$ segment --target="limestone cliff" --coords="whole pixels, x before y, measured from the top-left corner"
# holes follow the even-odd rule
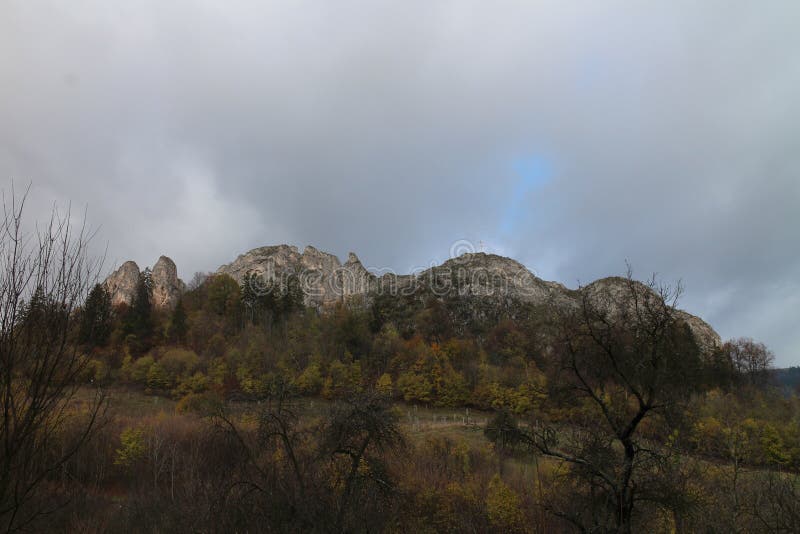
[[[623,302],[631,295],[628,288],[629,280],[621,277],[607,277],[593,282],[582,288],[582,293],[586,295],[594,306],[602,306],[610,301],[616,303]],[[707,353],[721,345],[720,336],[703,320],[682,310],[676,310],[677,317],[686,322],[692,332],[696,342],[703,351]],[[655,291],[647,285],[637,281],[633,281],[634,289],[640,296],[641,303],[648,300],[652,302],[662,299]]]
[[[173,260],[165,256],[161,256],[152,268],[151,275],[151,301],[155,309],[169,309],[175,306],[179,297],[185,290],[185,284],[177,277],[177,268]],[[134,261],[126,261],[118,269],[108,276],[104,282],[106,288],[110,295],[113,307],[123,304],[131,305],[135,295],[140,275],[140,269]]]
[[[417,280],[430,283],[436,288],[453,292],[461,296],[471,296],[498,299],[510,299],[539,305],[544,304],[565,304],[571,300],[571,291],[559,283],[545,281],[537,277],[520,263],[512,259],[492,254],[480,253],[468,253],[446,261],[440,266],[434,267],[421,273]]]
[[[124,263],[105,280],[104,284],[111,298],[111,302],[114,307],[123,304],[130,305],[133,301],[140,274],[139,266],[133,261],[128,261]]]
[[[170,309],[174,307],[181,295],[185,290],[185,283],[177,277],[177,268],[173,260],[165,256],[161,256],[152,268],[151,278],[152,282],[152,287],[151,300],[154,307],[158,309]]]
[[[490,308],[501,308],[506,313],[519,303],[560,308],[579,306],[584,293],[597,304],[618,301],[626,279],[615,277],[601,279],[578,290],[572,290],[559,283],[541,280],[516,260],[496,255],[481,253],[470,253],[448,260],[442,264],[410,275],[382,274],[379,278],[365,268],[354,253],[349,254],[347,262],[342,265],[337,257],[308,245],[301,254],[296,246],[279,245],[258,248],[241,255],[231,263],[220,267],[217,272],[227,274],[241,283],[249,272],[265,279],[284,284],[289,276],[298,277],[305,296],[305,305],[323,307],[342,300],[367,302],[379,293],[407,296],[416,294],[420,291],[443,298],[459,298],[464,306],[473,309],[474,313],[486,315]],[[679,309],[678,315],[687,322],[699,344],[706,352],[721,344],[718,334],[703,320]],[[637,287],[647,291],[648,298],[658,298],[646,285],[638,283]]]
[[[216,273],[229,275],[241,284],[247,275],[255,275],[261,283],[269,281],[285,286],[290,276],[295,276],[299,279],[306,305],[320,307],[354,296],[366,295],[375,277],[367,271],[355,255],[351,253],[346,263],[342,265],[336,256],[308,245],[301,254],[296,246],[278,245],[257,248],[239,256],[234,261],[219,268]]]
[[[297,277],[307,306],[322,308],[344,301],[366,304],[382,293],[415,298],[430,295],[459,302],[463,313],[479,314],[488,317],[511,313],[520,303],[555,308],[578,307],[584,295],[595,303],[618,302],[626,287],[627,279],[616,277],[600,279],[578,290],[572,290],[558,283],[540,279],[517,261],[493,254],[469,253],[449,260],[440,265],[412,274],[383,273],[378,277],[364,266],[352,251],[343,265],[335,255],[307,246],[301,253],[297,247],[288,245],[258,247],[239,256],[234,261],[219,268],[216,273],[229,275],[242,284],[248,275],[255,275],[258,283],[271,282],[285,287],[291,277]],[[185,284],[178,278],[176,264],[166,256],[161,256],[152,269],[152,300],[155,308],[172,308],[185,289]],[[114,304],[131,304],[140,272],[137,264],[129,260],[104,281]],[[678,314],[690,327],[699,345],[707,352],[720,345],[720,336],[704,320],[678,309]],[[659,298],[647,285],[635,282],[648,298]]]

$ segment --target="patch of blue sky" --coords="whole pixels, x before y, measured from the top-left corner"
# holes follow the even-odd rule
[[[500,230],[504,233],[510,233],[517,229],[533,211],[532,198],[533,191],[551,181],[553,176],[552,165],[547,159],[538,155],[517,159],[512,162],[512,168],[517,179],[512,190],[512,195],[505,210]]]

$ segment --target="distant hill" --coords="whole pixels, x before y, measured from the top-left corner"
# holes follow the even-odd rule
[[[800,366],[793,366],[793,367],[774,369],[770,371],[772,381],[787,391],[787,392],[792,391],[800,393]]]

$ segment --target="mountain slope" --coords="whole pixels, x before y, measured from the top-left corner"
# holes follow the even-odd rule
[[[483,253],[468,253],[446,261],[441,265],[411,274],[398,274],[381,270],[369,271],[354,253],[350,253],[346,262],[342,263],[335,255],[307,246],[302,252],[295,246],[277,245],[256,248],[242,254],[230,263],[220,266],[215,273],[229,275],[242,285],[249,275],[255,275],[259,288],[269,287],[263,283],[269,281],[284,287],[293,276],[298,280],[307,306],[323,309],[340,302],[358,302],[366,304],[383,295],[406,297],[458,299],[464,312],[483,313],[494,310],[496,315],[508,312],[521,305],[548,306],[559,309],[579,306],[584,295],[596,304],[601,302],[604,296],[619,295],[626,287],[627,279],[618,277],[603,278],[574,291],[559,283],[540,279],[514,259]],[[185,287],[178,277],[173,261],[162,256],[153,269],[154,295],[158,307],[172,306]],[[130,303],[139,271],[135,263],[127,262],[105,281],[115,304]],[[700,347],[708,353],[721,344],[719,335],[702,319],[679,309],[678,315],[688,324]],[[639,289],[649,292],[651,298],[660,298],[648,286],[637,282]]]

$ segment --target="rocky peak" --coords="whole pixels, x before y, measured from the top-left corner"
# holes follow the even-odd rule
[[[343,266],[337,256],[308,245],[300,255],[297,247],[286,245],[277,245],[257,248],[239,256],[234,262],[221,266],[216,273],[229,275],[241,284],[247,274],[252,274],[285,284],[290,276],[298,276],[304,291],[306,305],[318,307],[338,301],[346,296],[367,293],[371,276],[353,254]]]
[[[152,303],[155,308],[161,309],[174,307],[179,297],[185,289],[185,284],[178,278],[176,265],[171,259],[162,255],[155,264],[151,272],[152,288]],[[111,297],[111,303],[115,306],[122,304],[131,305],[135,296],[140,274],[140,269],[134,261],[127,261],[105,279],[104,284]]]
[[[445,261],[441,266],[456,265],[468,265],[474,267],[481,267],[518,270],[526,268],[522,264],[517,261],[507,257],[483,252],[476,252],[472,253],[465,253]]]
[[[241,284],[247,274],[254,274],[272,280],[279,279],[283,272],[295,271],[301,259],[297,246],[277,245],[275,246],[266,246],[253,249],[237,257],[232,263],[221,266],[217,271],[218,274],[227,274]]]
[[[285,282],[289,275],[300,277],[306,305],[321,307],[349,298],[363,296],[366,303],[371,292],[377,289],[381,291],[402,288],[408,293],[409,286],[425,285],[440,295],[457,295],[469,299],[479,299],[489,306],[500,305],[508,307],[518,302],[562,308],[579,306],[581,293],[570,289],[559,283],[542,280],[517,261],[506,257],[481,252],[469,253],[447,260],[443,264],[412,275],[386,274],[379,279],[366,269],[352,251],[343,265],[335,255],[308,246],[300,253],[297,247],[286,245],[260,247],[241,255],[231,263],[220,267],[217,272],[230,275],[240,283],[249,272]],[[719,337],[713,329],[699,318],[678,310],[693,332],[700,345],[707,351],[719,344]],[[599,280],[582,288],[583,293],[599,300],[605,291],[614,296],[624,289],[625,278],[613,277]]]
[[[583,287],[581,291],[593,305],[602,307],[609,302],[623,302],[630,296],[628,283],[633,283],[635,291],[644,299],[653,302],[661,300],[661,296],[648,285],[638,281],[630,281],[626,278],[613,276],[597,280]],[[675,311],[675,315],[689,326],[696,341],[703,352],[707,354],[721,345],[721,338],[713,329],[713,328],[700,318],[679,309]],[[613,312],[618,310],[608,310],[606,305],[604,310]]]
[[[507,307],[519,302],[563,308],[580,306],[581,294],[596,302],[618,301],[627,287],[628,279],[618,277],[603,278],[585,286],[578,291],[569,289],[561,284],[540,279],[519,262],[506,257],[481,252],[464,254],[446,261],[441,265],[410,275],[385,274],[379,279],[365,268],[355,253],[350,252],[344,265],[332,254],[308,245],[301,253],[295,245],[276,245],[256,248],[237,257],[234,261],[219,268],[216,273],[229,275],[241,284],[249,273],[286,285],[290,276],[299,277],[306,305],[320,308],[349,298],[362,297],[366,303],[374,290],[398,289],[421,284],[436,290],[436,294],[478,299],[490,306],[501,304]],[[152,268],[153,304],[156,308],[172,308],[185,288],[185,284],[178,278],[176,265],[169,257],[161,256]],[[104,281],[113,305],[132,304],[140,274],[139,266],[134,261],[126,261]],[[682,310],[676,310],[677,315],[688,324],[701,348],[707,353],[720,345],[720,336],[703,320]],[[646,284],[634,282],[650,298],[660,298]]]
[[[345,297],[355,295],[365,294],[369,292],[375,281],[375,276],[364,267],[355,253],[349,252],[347,260],[340,270],[340,277],[341,281],[340,285],[342,292]]]
[[[124,304],[129,305],[132,303],[138,283],[140,272],[138,265],[133,261],[125,261],[119,268],[106,278],[104,282],[105,287],[111,298],[111,302],[113,306]]]
[[[439,287],[443,284],[453,284],[461,296],[475,296],[502,299],[514,299],[535,304],[556,303],[569,299],[569,290],[560,284],[544,281],[534,275],[522,264],[510,258],[479,252],[477,253],[466,253],[446,261],[442,265],[423,272],[417,277],[423,280],[428,279]]]
[[[326,272],[330,272],[338,268],[341,264],[339,260],[335,255],[325,252],[319,250],[314,247],[309,245],[304,250],[300,260],[302,267],[306,269],[315,270]]]
[[[177,268],[173,260],[165,256],[161,256],[153,267],[151,276],[152,280],[152,302],[154,307],[161,309],[167,308],[171,309],[175,306],[180,296],[185,290],[185,283],[177,277]]]

